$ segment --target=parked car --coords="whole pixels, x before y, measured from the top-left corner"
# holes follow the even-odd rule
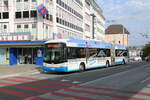
[[[148,57],[145,57],[145,61],[150,61],[150,56],[146,56]]]
[[[134,59],[134,61],[142,61],[142,58],[139,56],[135,56]]]
[[[132,56],[128,59],[131,61],[142,61],[142,58],[139,56]]]

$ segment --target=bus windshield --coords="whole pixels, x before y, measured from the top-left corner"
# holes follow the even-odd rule
[[[47,64],[52,64],[52,63],[56,64],[66,62],[67,61],[66,56],[66,51],[65,44],[59,44],[61,43],[57,44],[47,44],[45,48],[45,53],[44,62],[49,63]]]

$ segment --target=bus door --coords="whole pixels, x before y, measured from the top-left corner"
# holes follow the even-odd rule
[[[111,65],[115,65],[115,45],[113,43],[111,46]]]
[[[98,52],[97,56],[98,58],[98,64],[102,66],[106,64],[106,55],[104,49],[99,49]]]

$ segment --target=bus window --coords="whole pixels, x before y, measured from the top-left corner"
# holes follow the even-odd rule
[[[98,54],[97,56],[100,57],[106,57],[106,55],[104,49],[99,49]]]
[[[70,47],[70,49],[69,47],[67,51],[69,51],[67,53],[68,59],[83,58],[85,58],[86,54],[85,52],[85,48],[76,48]]]
[[[105,51],[106,57],[110,57],[111,53],[110,54],[110,49],[105,49]]]
[[[88,54],[90,58],[91,56],[96,57],[97,56],[97,52],[98,50],[94,48],[90,48],[88,51],[89,54]]]

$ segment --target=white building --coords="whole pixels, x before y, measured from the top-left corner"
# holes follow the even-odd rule
[[[94,21],[95,25],[95,32],[94,37],[99,40],[103,40],[105,35],[104,34],[104,30],[105,19],[103,16],[101,8],[96,4],[94,0],[0,0],[0,33],[10,33],[11,31],[12,35],[15,32],[30,32],[32,36],[32,40],[45,40],[61,38],[65,38],[86,39],[91,39],[92,37],[92,29],[93,31],[92,24],[92,18],[91,14],[93,14],[96,16]],[[43,17],[38,15],[37,12],[37,8],[39,4],[44,4],[48,10],[48,14],[43,18]]]
[[[94,0],[0,0],[0,58],[2,56],[6,57],[0,60],[5,60],[1,62],[7,62],[2,64],[11,64],[11,65],[19,63],[20,59],[19,57],[20,55],[25,57],[25,54],[33,56],[32,57],[32,61],[37,60],[37,54],[36,54],[39,50],[40,49],[44,52],[42,47],[42,43],[47,40],[56,39],[93,39],[103,41],[105,37],[104,33],[105,33],[104,25],[105,23],[105,19],[103,16],[102,10],[99,7]],[[37,9],[40,4],[44,5],[48,11],[48,13],[44,17],[39,15],[37,12]],[[8,62],[8,58],[12,58],[17,60],[12,62],[10,59]],[[95,15],[94,20],[93,19],[91,15]],[[93,33],[93,28],[94,30],[94,36],[92,35]],[[36,61],[34,62],[29,62],[32,63],[36,63]],[[94,21],[94,29],[93,26],[93,22]],[[28,52],[28,51],[32,51],[33,52]],[[39,48],[37,51],[37,47]],[[27,62],[22,61],[25,63]]]

